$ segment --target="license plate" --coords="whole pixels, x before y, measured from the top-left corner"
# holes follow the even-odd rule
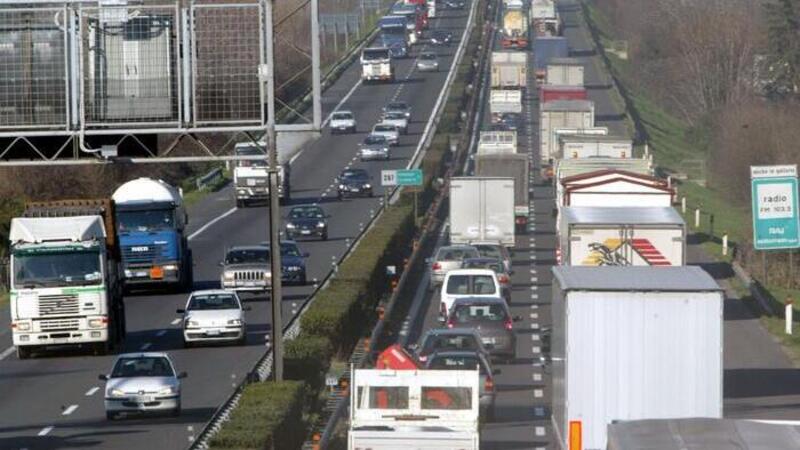
[[[220,335],[220,331],[218,330],[207,330],[205,334],[209,336],[218,336]]]
[[[137,277],[147,277],[148,275],[149,274],[145,271],[138,271],[133,274]]]
[[[311,231],[309,230],[301,230],[301,234],[306,235],[312,234],[311,233]]]
[[[154,397],[152,396],[139,396],[136,398],[136,402],[141,404],[153,402],[154,401]]]
[[[256,180],[248,179],[247,182],[247,186],[256,186]]]
[[[485,344],[494,344],[496,343],[496,339],[494,338],[483,338],[482,341]]]

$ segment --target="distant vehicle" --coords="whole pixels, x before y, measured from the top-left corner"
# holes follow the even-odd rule
[[[509,303],[511,300],[511,289],[512,289],[510,273],[506,269],[501,259],[487,257],[482,257],[478,258],[470,258],[463,261],[461,269],[488,269],[494,271],[500,284],[503,298]]]
[[[454,300],[447,321],[448,328],[461,327],[470,327],[476,329],[481,338],[483,344],[493,358],[498,357],[509,361],[515,358],[516,339],[513,329],[513,322],[518,321],[520,317],[512,317],[505,301],[499,298],[464,297]]]
[[[391,102],[386,105],[382,110],[383,113],[400,112],[404,114],[410,121],[411,119],[411,107],[406,102],[400,101],[395,102]]]
[[[328,240],[328,229],[327,216],[321,207],[312,205],[304,205],[291,208],[286,220],[286,235],[289,240],[299,237],[318,236],[323,240]]]
[[[473,370],[478,369],[480,378],[480,395],[479,399],[480,409],[480,416],[487,421],[494,421],[495,400],[496,394],[495,390],[494,375],[499,374],[499,370],[494,370],[489,361],[482,353],[475,351],[443,351],[441,352],[436,352],[430,355],[426,364],[426,369],[433,370]]]
[[[435,45],[449,45],[453,40],[453,36],[451,32],[444,30],[434,30],[431,35],[430,42]]]
[[[382,124],[388,124],[396,126],[404,135],[408,133],[409,120],[403,113],[399,112],[388,112],[383,114],[381,121]]]
[[[510,253],[507,248],[498,242],[490,241],[475,241],[470,244],[477,249],[481,257],[487,258],[498,259],[503,263],[505,272],[510,273],[512,272],[512,262]]]
[[[515,113],[505,113],[500,115],[500,121],[508,130],[513,131],[517,131],[521,124],[520,115]]]
[[[384,135],[370,134],[359,144],[359,156],[361,161],[376,160],[376,159],[385,160],[391,159],[390,142]]]
[[[262,245],[254,245],[252,246],[238,246],[232,247],[228,250],[222,263],[221,285],[223,289],[239,292],[264,293],[272,290],[271,265],[268,249]]]
[[[330,126],[332,133],[340,133],[345,132],[352,133],[356,133],[357,126],[354,114],[350,111],[345,110],[341,110],[333,113],[331,117]]]
[[[490,124],[487,130],[488,131],[512,131],[505,123],[499,122],[498,123],[494,123]]]
[[[202,290],[193,292],[190,296],[184,308],[175,311],[179,314],[183,314],[183,337],[184,347],[190,347],[193,343],[208,342],[234,342],[240,345],[244,345],[246,341],[246,328],[244,311],[249,310],[249,307],[243,307],[240,300],[235,292],[223,290]]]
[[[429,289],[434,290],[437,286],[442,284],[448,271],[460,268],[464,259],[471,258],[476,258],[480,256],[476,248],[468,245],[456,245],[454,246],[444,246],[439,248],[433,258],[431,258]]]
[[[255,143],[249,142],[242,142],[235,145],[234,152],[236,156],[263,156],[263,159],[237,161],[234,169],[234,181],[236,204],[236,208],[244,208],[255,202],[267,202],[270,197],[266,153],[266,144],[262,142]],[[291,197],[291,166],[287,163],[281,163],[279,167],[278,182],[278,189],[279,201],[284,205]]]
[[[186,372],[176,373],[172,362],[166,353],[157,352],[120,354],[117,358],[110,374],[101,374],[98,379],[106,381],[104,401],[107,419],[112,420],[122,413],[147,413],[166,412],[173,416],[179,416],[181,412],[181,386],[180,379],[186,378]]]
[[[420,55],[417,62],[417,69],[421,71],[438,71],[439,67],[438,58],[436,54],[429,52],[425,52]]]
[[[375,81],[393,82],[395,78],[394,67],[389,49],[385,47],[373,47],[362,50],[360,61],[362,69],[361,76],[362,81],[366,82]]]
[[[340,173],[336,180],[338,184],[337,191],[339,200],[347,196],[364,196],[373,197],[373,188],[370,182],[372,178],[366,170],[362,169],[346,169]]]
[[[374,135],[384,136],[390,144],[394,146],[399,144],[399,140],[400,130],[398,126],[388,123],[381,122],[375,125],[370,133]]]
[[[382,46],[388,48],[392,58],[404,58],[408,56],[411,35],[416,36],[413,32],[409,34],[407,22],[408,20],[406,16],[389,15],[381,18],[378,23],[379,33],[378,40]]]
[[[466,4],[465,0],[445,0],[444,3],[445,9],[450,9],[457,10],[464,9]]]
[[[301,251],[296,241],[291,240],[280,240],[281,269],[282,273],[281,277],[281,281],[288,284],[303,285],[307,284],[307,273],[305,260],[309,255],[309,253]],[[269,242],[263,242],[262,244],[269,252],[270,247]]]
[[[497,276],[493,270],[485,269],[456,269],[448,272],[445,276],[440,295],[440,321],[444,322],[452,311],[452,306],[455,300],[459,298],[473,298],[477,297],[494,298],[501,298],[502,292]]]
[[[419,344],[413,344],[412,347],[418,360],[423,363],[427,361],[429,355],[438,351],[476,351],[488,356],[488,351],[483,345],[480,336],[474,328],[435,328],[429,330],[420,340]]]

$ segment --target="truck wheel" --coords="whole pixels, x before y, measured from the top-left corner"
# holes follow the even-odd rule
[[[106,411],[106,416],[107,420],[112,421],[116,420],[117,416],[118,415],[114,412],[110,411]]]
[[[24,346],[17,346],[16,349],[17,351],[17,355],[18,359],[22,360],[30,358],[32,352],[30,347]]]
[[[109,352],[109,342],[103,342],[101,343],[97,343],[93,345],[93,348],[92,353],[93,351],[94,356],[104,356],[108,354]]]
[[[190,249],[187,253],[187,256],[185,264],[185,271],[183,283],[183,291],[190,293],[193,289],[193,284],[194,280],[193,275],[193,261],[192,252]]]
[[[328,240],[328,236],[327,232],[326,232],[321,235],[321,239],[324,241],[327,241]]]
[[[246,204],[244,200],[240,199],[236,199],[236,207],[239,208],[245,208],[246,206]]]

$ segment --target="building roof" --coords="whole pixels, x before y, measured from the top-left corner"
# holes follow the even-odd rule
[[[562,290],[567,291],[577,290],[596,291],[653,291],[674,292],[721,291],[720,287],[710,275],[698,266],[679,266],[661,267],[639,266],[555,266],[552,270],[555,278]]]
[[[598,225],[615,224],[660,225],[685,225],[685,221],[673,207],[601,207],[580,206],[576,207],[562,207],[561,216],[566,224],[594,224]]]

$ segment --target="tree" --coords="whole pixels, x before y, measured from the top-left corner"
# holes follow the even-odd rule
[[[800,82],[800,0],[773,0],[764,4],[766,21],[768,28],[768,62],[771,90],[778,93],[797,93]]]

